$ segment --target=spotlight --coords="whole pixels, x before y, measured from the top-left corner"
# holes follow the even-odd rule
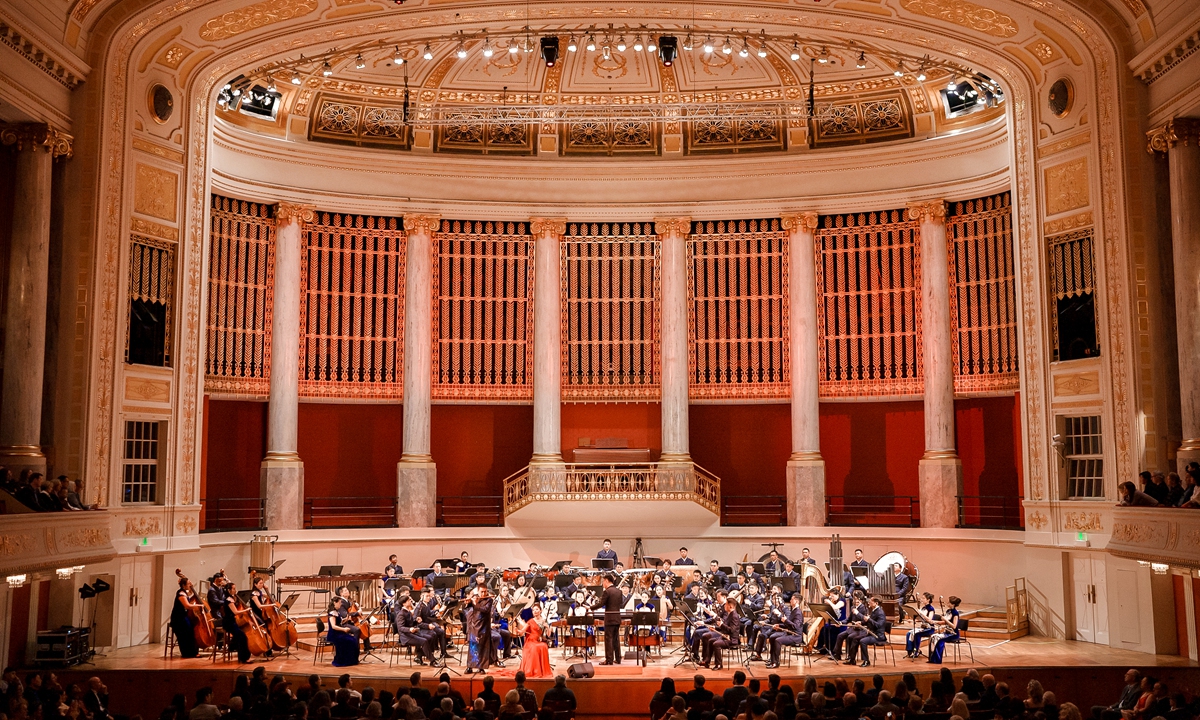
[[[647,52],[652,53],[656,52],[658,48],[656,42],[652,37],[648,37],[646,47]]]
[[[578,48],[577,44],[572,34],[569,38],[567,48],[569,52],[576,52]]]
[[[639,52],[643,51],[644,47],[641,38],[640,34],[635,37],[633,48],[635,52]]]
[[[355,59],[355,66],[357,69],[361,69],[365,68],[365,61],[360,52]],[[398,46],[397,45],[396,55],[399,56]]]
[[[522,42],[522,48],[523,52],[528,53],[532,52],[533,48],[533,43],[528,35]]]
[[[494,51],[489,41],[491,40],[485,39],[484,44],[482,50],[482,54],[486,57],[493,57]]]
[[[507,47],[508,54],[515,54],[518,52],[518,48],[517,44],[515,40],[510,40]]]
[[[686,36],[684,40],[683,47],[684,50],[689,51],[693,50],[694,46],[692,33],[690,31]]]
[[[947,91],[954,91],[957,89],[958,85],[957,79],[955,77],[951,77],[951,78],[947,85]]]
[[[587,51],[595,51],[596,47],[595,39],[594,35],[589,35],[588,40],[586,46]]]
[[[658,40],[658,50],[663,66],[670,67],[678,55],[677,38],[673,36],[661,36]]]
[[[893,73],[895,77],[902,77],[905,73],[903,59],[897,62],[897,66]]]
[[[97,593],[93,586],[85,583],[78,590],[80,598],[84,600],[95,597]]]
[[[241,95],[242,93],[242,89],[240,88],[233,88],[232,93],[233,97],[237,97]]]
[[[713,42],[711,37],[707,37],[704,42],[703,49],[706,54],[710,54],[714,52]]]
[[[293,85],[300,85],[302,81],[300,75],[297,70],[293,69],[292,74],[290,81]]]
[[[467,56],[467,50],[461,38],[456,51],[456,56],[460,59],[465,59]]]
[[[916,78],[918,82],[924,82],[927,78],[924,69],[924,61],[918,69],[918,73]]]
[[[327,59],[323,64],[322,69],[322,75],[326,77],[332,76],[333,72],[332,68]]]
[[[111,589],[111,585],[103,580],[98,578],[92,584],[94,589],[97,594],[105,592]]]
[[[723,42],[721,52],[726,55],[730,55],[733,51],[732,47],[729,43],[728,37],[726,37]]]
[[[423,47],[422,58],[428,61],[433,59],[433,55],[430,47],[428,43]]]
[[[760,45],[757,52],[758,57],[763,58],[767,58],[767,50],[765,45]]]
[[[540,44],[541,56],[547,67],[554,67],[559,55],[559,38],[556,36],[548,36],[540,38]]]
[[[822,46],[820,53],[817,59],[819,63],[823,64],[827,64],[831,61],[828,52],[827,47]]]
[[[627,46],[623,35],[618,38],[617,44],[617,49],[619,52],[623,52],[626,50]]]
[[[611,59],[611,51],[609,46],[605,45],[602,49],[602,57],[606,60]]]
[[[275,81],[273,77],[268,79],[267,88],[268,92],[273,94],[277,92],[277,89]]]
[[[865,51],[860,51],[860,54],[856,63],[856,67],[859,69],[865,69],[867,66],[865,55]]]
[[[798,61],[801,56],[800,50],[798,44],[798,42],[794,40],[790,55],[790,59],[794,61]]]
[[[738,53],[740,57],[744,58],[749,56],[749,51],[748,42],[743,38],[743,44],[741,48]]]

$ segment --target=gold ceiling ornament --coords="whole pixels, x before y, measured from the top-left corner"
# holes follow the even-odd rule
[[[253,30],[277,23],[307,15],[315,11],[319,5],[318,0],[263,0],[265,1],[227,12],[209,20],[201,27],[199,34],[201,38],[210,42],[223,40]]]
[[[530,219],[530,235],[536,238],[539,238],[547,234],[553,238],[560,238],[565,235],[567,222],[566,218],[556,218],[534,217]]]
[[[674,235],[681,237],[688,236],[691,232],[691,227],[692,219],[689,217],[672,217],[670,218],[655,218],[654,223],[654,229],[656,234],[663,237]]]
[[[784,214],[781,217],[781,225],[786,230],[798,230],[811,233],[817,229],[819,222],[819,214],[815,211],[806,211],[798,213]]]
[[[409,235],[422,234],[431,235],[439,230],[441,219],[439,215],[423,214],[406,214],[403,216],[404,222],[404,229]]]
[[[966,28],[1000,38],[1009,38],[1018,34],[1018,26],[1012,17],[965,0],[900,0],[901,7],[910,12],[927,17],[944,20]]]
[[[294,223],[302,226],[307,223],[312,222],[315,216],[315,208],[310,205],[286,202],[280,202],[275,205],[274,219],[277,227],[281,228],[287,225]]]
[[[944,223],[947,209],[945,201],[939,200],[922,203],[916,203],[908,205],[907,214],[908,218],[922,223],[927,222]]]
[[[1147,153],[1165,153],[1179,143],[1186,145],[1193,143],[1200,143],[1200,119],[1186,118],[1173,118],[1163,125],[1147,132]]]
[[[7,145],[15,145],[18,150],[33,149],[42,149],[48,152],[55,158],[63,157],[69,159],[73,152],[73,136],[58,130],[45,123],[21,123],[0,126],[0,144]]]

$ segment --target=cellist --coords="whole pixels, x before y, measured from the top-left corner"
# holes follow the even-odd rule
[[[274,648],[283,649],[291,645],[288,626],[290,622],[282,613],[278,604],[273,599],[267,589],[265,578],[252,573],[252,580],[251,607],[268,635]]]
[[[189,613],[200,614],[204,612],[204,607],[200,602],[189,579],[181,574],[179,580],[179,589],[175,597],[170,619],[170,626],[176,638],[176,645],[182,658],[193,658],[199,656],[199,644],[196,639],[192,620]]]
[[[242,627],[243,622],[254,631],[260,633],[259,641],[256,645],[261,644],[265,646],[260,654],[269,657],[273,656],[267,640],[261,636],[261,630],[257,626],[252,610],[243,603],[238,595],[235,584],[230,582],[225,585],[228,593],[223,621],[224,628],[229,635],[231,646],[237,653],[239,663],[248,663],[252,653],[246,631]]]

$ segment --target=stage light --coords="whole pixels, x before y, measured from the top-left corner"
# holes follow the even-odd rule
[[[721,52],[726,55],[730,55],[733,51],[732,47],[729,43],[728,37],[726,37],[723,42]]]
[[[587,43],[585,47],[589,51],[595,51],[596,47],[594,33],[593,35],[589,35]]]
[[[27,574],[20,574],[18,575],[9,575],[6,579],[9,587],[15,589],[23,586],[27,580]]]
[[[857,61],[856,66],[859,69],[866,69],[867,65],[864,51],[860,51],[860,54]]]
[[[60,568],[56,569],[56,575],[58,579],[63,580],[67,580],[72,576],[73,572],[73,568],[67,567],[69,568]]]
[[[333,75],[333,71],[330,64],[327,60],[323,63],[322,70],[322,76],[328,77]]]
[[[704,42],[703,46],[703,50],[706,54],[710,54],[714,52],[714,47],[713,42],[711,37],[707,37]]]
[[[694,49],[693,36],[690,31],[685,37],[684,42],[682,47],[686,51],[691,51]]]
[[[828,52],[827,47],[822,46],[820,53],[817,59],[819,63],[823,64],[827,64],[831,61]]]
[[[633,47],[635,52],[641,52],[644,48],[641,38],[640,34],[635,36]]]
[[[749,56],[749,51],[748,42],[743,38],[743,44],[741,48],[738,53],[740,57],[744,58]]]
[[[606,60],[611,59],[611,51],[609,45],[604,45],[602,49],[602,57]]]
[[[277,89],[275,81],[273,77],[268,79],[267,90],[268,92],[273,94],[277,92]]]
[[[794,40],[792,48],[790,54],[790,59],[794,61],[798,61],[801,56],[800,49],[798,45],[798,42]]]
[[[493,56],[494,52],[489,40],[485,38],[484,44],[482,49],[482,53],[484,56],[489,58]]]
[[[433,55],[430,47],[428,43],[423,47],[422,58],[428,61],[433,59]]]
[[[905,73],[903,59],[897,62],[897,66],[893,73],[895,77],[902,77]]]
[[[673,36],[661,36],[658,40],[658,46],[660,58],[664,66],[669,67],[672,65],[677,56],[677,38]]]
[[[532,52],[533,48],[533,43],[529,36],[525,36],[527,37],[522,40],[522,48],[523,52],[528,53]]]
[[[626,50],[627,46],[623,35],[618,38],[617,44],[617,49],[619,52],[623,52]]]
[[[559,38],[556,36],[547,36],[540,39],[541,56],[547,67],[552,67],[556,64],[559,53]]]
[[[507,47],[508,54],[516,54],[518,51],[518,46],[516,40],[510,40]]]
[[[951,78],[947,85],[947,91],[956,91],[958,86],[957,78],[952,77]]]
[[[355,66],[357,69],[361,69],[365,68],[365,61],[361,53],[356,55],[355,62]],[[399,56],[399,51],[397,45],[396,52],[396,56]]]
[[[99,578],[97,578],[92,584],[95,591],[98,594],[105,592],[111,589],[111,585],[105,581]]]
[[[290,81],[293,85],[301,85],[302,81],[300,75],[297,70],[293,70],[292,75]]]
[[[927,77],[924,70],[925,63],[923,61],[918,69],[918,73],[916,78],[918,82],[924,82]]]
[[[237,97],[239,97],[242,93],[242,89],[240,88],[234,88],[232,91],[232,96],[236,98]]]
[[[768,53],[765,44],[759,46],[757,53],[758,57],[762,58],[766,58]]]
[[[467,56],[467,50],[461,38],[456,50],[456,56],[460,59],[465,59]]]
[[[96,596],[96,592],[93,586],[85,583],[80,587],[78,591],[81,599],[85,600]]]
[[[646,48],[647,52],[652,53],[656,52],[657,46],[655,41],[652,36],[647,38]]]
[[[1155,574],[1162,575],[1166,575],[1169,570],[1169,565],[1160,563],[1151,563],[1152,570]]]
[[[577,52],[578,47],[573,35],[569,37],[568,42],[567,48],[569,52]]]

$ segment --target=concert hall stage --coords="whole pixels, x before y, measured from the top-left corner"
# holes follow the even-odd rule
[[[380,652],[385,662],[369,661],[347,669],[331,667],[329,654],[314,666],[312,653],[302,652],[290,658],[256,659],[245,665],[202,657],[190,660],[164,659],[162,645],[146,645],[114,651],[95,659],[95,664],[59,673],[76,682],[99,674],[109,686],[115,713],[156,717],[175,692],[191,695],[196,688],[206,685],[214,686],[219,703],[225,700],[232,689],[236,675],[263,665],[269,675],[284,674],[295,688],[307,683],[307,675],[320,674],[326,687],[336,687],[336,677],[347,671],[353,676],[355,689],[367,687],[392,691],[407,683],[412,672],[421,672],[425,686],[434,690],[440,671],[416,665],[410,668],[405,657],[389,667],[386,653]],[[1124,671],[1129,667],[1154,668],[1153,674],[1174,686],[1200,681],[1200,665],[1185,658],[1129,651],[1092,644],[1035,637],[1025,637],[1007,641],[976,640],[973,665],[965,655],[962,663],[947,663],[958,679],[971,667],[1009,684],[1016,696],[1023,697],[1026,682],[1036,677],[1063,702],[1089,703],[1114,700]],[[577,717],[593,720],[646,717],[650,699],[664,677],[674,677],[678,689],[687,691],[696,672],[690,665],[674,666],[680,656],[668,651],[659,659],[651,659],[645,668],[629,660],[616,667],[598,666],[595,679],[567,681],[578,697]],[[894,667],[889,659],[867,668],[837,664],[825,658],[807,666],[799,661],[775,671],[799,692],[807,675],[823,679],[864,677],[870,685],[870,676],[878,672],[885,677],[885,688],[891,688],[904,672],[916,673],[919,687],[925,694],[942,666],[904,659],[902,646]],[[727,660],[726,669],[719,672],[704,670],[708,689],[718,693],[730,685],[734,670],[741,669],[766,684],[769,671],[760,663],[752,663],[748,669]],[[481,676],[452,674],[452,687],[471,699],[481,688]],[[497,691],[502,695],[512,686],[517,663],[514,659],[504,668],[493,668]],[[551,659],[556,673],[566,673],[568,665],[560,650],[552,650]],[[552,681],[540,678],[526,683],[541,697]]]

